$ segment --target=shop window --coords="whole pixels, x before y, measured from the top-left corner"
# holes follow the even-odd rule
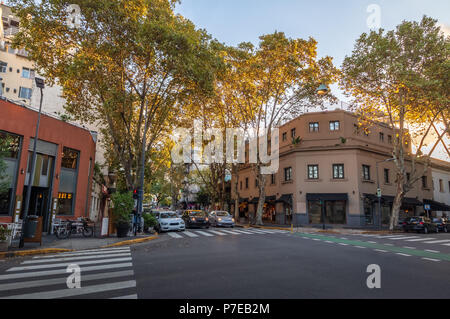
[[[7,63],[3,62],[0,61],[0,73],[6,73],[7,69]]]
[[[317,165],[308,165],[308,179],[314,180],[312,179],[318,179],[319,177],[319,166]]]
[[[14,201],[14,187],[16,183],[16,175],[19,159],[20,143],[21,137],[0,131],[0,215],[9,215],[12,213]]]
[[[59,206],[59,210],[58,214],[61,215],[72,215],[73,213],[73,193],[58,193]]]
[[[58,197],[59,201],[59,215],[64,215],[68,216],[73,215],[75,206],[75,201],[77,181],[78,174],[79,158],[80,154],[78,151],[65,147],[64,146],[62,155],[59,188],[59,193]]]

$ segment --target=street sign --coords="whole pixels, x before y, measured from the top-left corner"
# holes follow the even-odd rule
[[[429,210],[431,210],[431,206],[429,204],[425,204],[424,207],[424,209],[428,211]]]
[[[382,197],[382,193],[380,188],[378,188],[377,191],[377,197],[381,198]]]

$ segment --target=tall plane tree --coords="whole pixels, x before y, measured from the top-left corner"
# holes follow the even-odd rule
[[[425,16],[421,22],[403,22],[394,30],[386,32],[382,29],[362,34],[356,43],[352,55],[345,58],[342,68],[343,73],[342,84],[343,89],[354,97],[354,101],[367,121],[382,121],[388,124],[396,133],[393,143],[393,155],[396,171],[396,194],[393,204],[389,228],[393,230],[398,221],[399,213],[404,197],[426,173],[431,153],[442,138],[445,132],[439,134],[438,138],[432,140],[431,151],[425,152],[427,139],[437,123],[444,120],[444,127],[448,130],[448,118],[450,83],[448,79],[450,67],[450,45],[449,38],[442,34],[435,20]],[[411,154],[411,143],[415,143],[415,154]],[[408,131],[408,127],[414,128]]]
[[[14,12],[21,20],[20,32],[15,37],[14,46],[27,49],[30,59],[36,62],[38,71],[45,76],[50,85],[56,83],[63,87],[63,97],[67,100],[66,111],[78,120],[99,123],[105,134],[107,147],[116,157],[122,168],[127,189],[132,190],[138,183],[139,170],[143,141],[146,136],[145,151],[147,158],[162,132],[168,127],[186,97],[197,92],[212,91],[215,66],[221,62],[210,50],[215,43],[205,31],[196,29],[191,22],[173,12],[176,0],[48,0],[41,1],[27,0],[11,0]],[[70,25],[74,4],[80,7],[79,24]]]

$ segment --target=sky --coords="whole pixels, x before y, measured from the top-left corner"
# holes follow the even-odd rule
[[[204,28],[215,38],[228,45],[236,45],[242,42],[258,43],[260,35],[281,31],[291,38],[306,38],[313,37],[318,41],[318,53],[319,57],[328,55],[334,58],[334,64],[340,67],[346,55],[350,55],[353,49],[355,41],[363,32],[369,32],[372,25],[367,22],[378,22],[372,19],[379,12],[379,27],[390,31],[403,21],[420,21],[425,14],[437,20],[446,34],[450,34],[450,0],[321,0],[317,1],[309,0],[181,0],[181,4],[177,5],[176,11],[193,22],[199,28]],[[340,91],[337,85],[332,85],[331,90],[341,101],[348,102],[349,98]],[[433,156],[446,160],[450,159],[441,145]],[[378,6],[374,9],[379,11],[373,11],[374,5]]]

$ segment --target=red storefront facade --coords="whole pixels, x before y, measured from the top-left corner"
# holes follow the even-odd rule
[[[49,231],[52,218],[71,219],[89,215],[90,200],[93,174],[95,161],[96,133],[46,114],[42,114],[37,145],[37,154],[36,167],[31,190],[31,197],[29,214],[43,217],[44,231]],[[23,106],[4,100],[0,100],[0,138],[7,147],[3,160],[6,164],[7,181],[9,185],[9,189],[0,195],[0,222],[13,222],[18,220],[23,212],[23,201],[28,185],[31,153],[34,145],[34,138],[38,114],[37,110]]]

